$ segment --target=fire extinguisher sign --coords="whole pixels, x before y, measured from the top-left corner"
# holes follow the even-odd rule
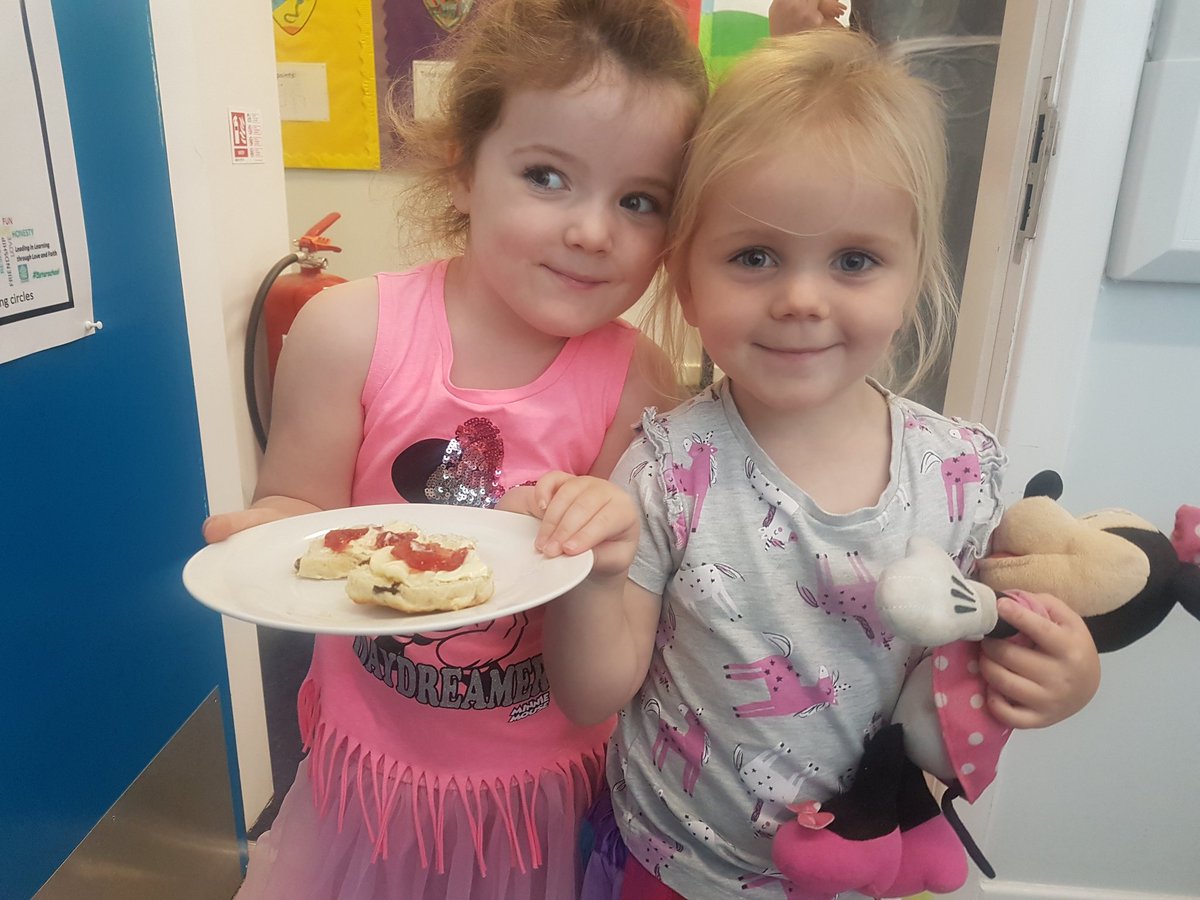
[[[236,164],[260,164],[264,162],[262,139],[263,134],[261,113],[256,111],[229,109],[229,127],[232,162]]]

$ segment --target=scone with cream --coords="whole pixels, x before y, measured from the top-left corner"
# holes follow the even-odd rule
[[[295,564],[296,573],[303,578],[330,580],[346,578],[352,571],[366,564],[373,552],[401,538],[416,536],[418,532],[414,526],[401,522],[395,522],[385,526],[367,525],[330,530],[326,534],[311,541],[308,547]]]
[[[428,534],[397,541],[372,553],[367,565],[353,570],[347,580],[346,590],[351,599],[360,604],[379,604],[410,613],[422,613],[463,609],[481,604],[491,598],[494,588],[491,569],[480,559],[473,541],[457,535]]]

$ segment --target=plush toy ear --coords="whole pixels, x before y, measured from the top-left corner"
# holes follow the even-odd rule
[[[1056,500],[1061,498],[1063,491],[1063,484],[1061,476],[1053,470],[1044,470],[1031,478],[1025,489],[1024,494],[1025,498],[1044,496]]]
[[[1166,593],[1195,618],[1200,619],[1200,567],[1192,564],[1182,564],[1169,583],[1166,588]]]

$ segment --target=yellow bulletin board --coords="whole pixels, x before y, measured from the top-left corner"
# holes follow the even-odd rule
[[[380,145],[371,0],[272,0],[284,161],[287,167],[339,169],[377,169],[380,165]]]

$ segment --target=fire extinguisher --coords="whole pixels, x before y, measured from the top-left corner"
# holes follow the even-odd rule
[[[332,212],[320,220],[295,242],[296,251],[280,259],[269,271],[258,288],[249,315],[244,357],[245,392],[252,426],[261,449],[265,449],[267,436],[259,408],[255,380],[256,344],[260,323],[264,324],[267,344],[269,385],[273,385],[275,370],[285,337],[299,311],[308,300],[326,287],[347,280],[325,271],[328,261],[321,253],[340,252],[341,248],[333,245],[322,233],[340,217],[340,213]],[[298,263],[299,272],[282,274],[285,269]]]

